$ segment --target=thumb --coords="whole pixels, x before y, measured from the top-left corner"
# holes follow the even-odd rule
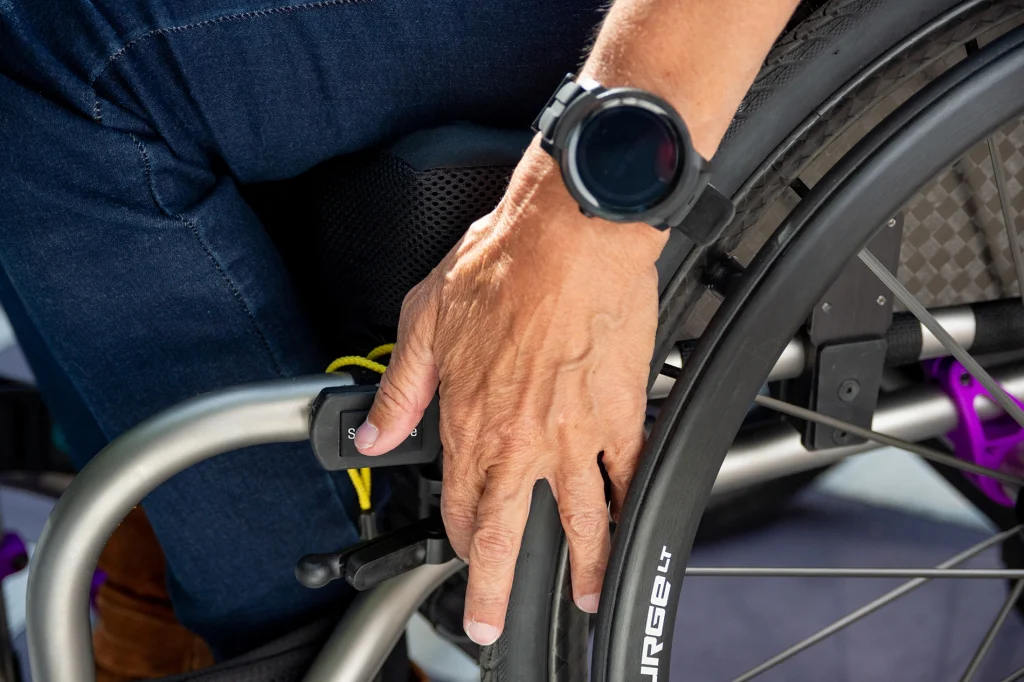
[[[433,315],[419,306],[406,306],[402,316],[412,318],[409,325],[400,324],[398,340],[366,420],[357,430],[354,439],[357,448],[363,455],[378,455],[386,453],[404,441],[421,420],[438,387],[438,374],[431,345],[433,337]]]

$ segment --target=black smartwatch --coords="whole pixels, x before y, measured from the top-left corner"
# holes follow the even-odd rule
[[[694,150],[686,124],[672,106],[662,99],[646,91],[630,88],[605,88],[591,79],[577,79],[569,73],[534,122],[533,129],[540,134],[542,147],[558,162],[565,185],[584,214],[618,222],[644,222],[660,229],[678,227],[695,242],[707,244],[717,239],[734,214],[734,207],[729,199],[710,186],[710,164]]]

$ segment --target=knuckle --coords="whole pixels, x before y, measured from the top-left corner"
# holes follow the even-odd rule
[[[624,490],[628,490],[632,482],[633,475],[633,471],[625,471],[615,477],[614,481],[618,486]]]
[[[455,534],[464,534],[469,532],[472,528],[475,522],[475,514],[472,509],[466,506],[449,503],[445,504],[442,498],[442,517],[445,527]]]
[[[493,614],[497,612],[498,614],[507,608],[508,600],[508,596],[504,591],[496,589],[493,585],[482,585],[478,589],[474,590],[471,597],[467,594],[467,610],[478,613],[488,613]]]
[[[614,449],[613,459],[618,469],[626,471],[630,476],[637,465],[645,443],[641,437],[636,439],[624,441],[617,445]]]
[[[606,512],[590,511],[570,512],[564,515],[563,524],[566,531],[570,536],[584,540],[592,540],[600,537],[602,533],[608,532],[608,516]]]
[[[509,419],[506,413],[499,412],[504,418],[489,419],[484,431],[485,451],[499,455],[509,478],[519,476],[526,463],[537,449],[536,424],[521,418]]]
[[[471,413],[461,409],[461,406],[443,402],[442,407],[443,418],[440,423],[440,437],[445,453],[445,462],[458,458],[463,452],[474,452],[479,430],[476,417]]]
[[[392,416],[412,411],[416,408],[415,403],[401,385],[401,381],[389,378],[385,372],[385,379],[381,382],[376,398],[377,407],[387,415]]]
[[[499,526],[480,527],[474,534],[471,544],[471,554],[473,559],[478,562],[499,564],[514,560],[517,553],[518,538],[514,532],[507,528]]]
[[[601,563],[587,563],[581,566],[573,566],[572,570],[575,586],[580,588],[586,585],[595,585],[599,587],[603,581],[605,570],[605,565],[602,561]]]
[[[627,490],[633,477],[634,471],[632,466],[618,466],[616,467],[606,467],[607,473],[613,487],[620,490]]]
[[[413,309],[419,301],[423,294],[427,280],[422,280],[407,292],[403,298],[401,309],[404,311]]]
[[[630,397],[620,399],[620,403],[609,411],[611,425],[615,432],[631,437],[643,428],[647,409],[646,400],[640,400]]]

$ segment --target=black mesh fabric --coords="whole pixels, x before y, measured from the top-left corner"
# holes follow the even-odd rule
[[[338,182],[336,191],[325,193],[313,207],[313,219],[321,249],[319,263],[322,281],[333,283],[340,305],[364,316],[371,324],[396,325],[404,295],[440,262],[473,221],[492,210],[502,195],[511,175],[512,167],[443,168],[417,172],[395,157],[386,153],[373,159],[353,177]]]
[[[307,301],[314,299],[318,310],[329,310],[331,316],[359,320],[365,325],[396,327],[404,295],[440,262],[472,222],[494,209],[509,181],[514,165],[438,168],[418,171],[390,152],[374,152],[331,160],[288,183],[251,194],[251,200],[276,240]],[[323,313],[312,312],[314,319]]]

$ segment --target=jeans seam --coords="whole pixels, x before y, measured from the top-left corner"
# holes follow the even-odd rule
[[[108,68],[134,47],[156,36],[174,34],[224,23],[280,15],[341,5],[369,4],[375,0],[318,0],[315,1],[229,14],[181,25],[153,29],[127,41],[109,55],[89,79],[88,86],[93,93],[94,101],[92,117],[96,121],[102,123],[101,102],[96,92],[96,82]]]
[[[195,221],[180,214],[173,214],[164,208],[158,198],[152,176],[152,169],[148,150],[140,138],[133,134],[128,134],[138,149],[143,165],[143,169],[149,192],[154,204],[161,213],[167,217],[178,220],[188,228],[207,257],[214,266],[228,290],[234,297],[247,317],[253,332],[263,345],[278,375],[283,378],[286,374],[261,328],[255,315],[239,289],[201,234]]]

